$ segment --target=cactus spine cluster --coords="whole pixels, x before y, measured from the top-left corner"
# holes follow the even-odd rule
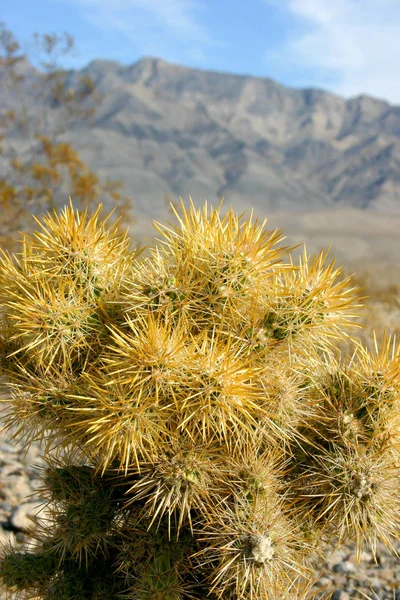
[[[308,591],[312,559],[330,545],[355,540],[359,552],[366,545],[374,551],[379,539],[390,548],[392,536],[399,534],[400,484],[399,444],[400,350],[389,338],[371,352],[354,340],[349,355],[341,356],[338,348],[360,306],[356,291],[324,253],[294,261],[279,231],[267,231],[264,223],[206,206],[197,210],[192,202],[176,214],[177,225],[155,224],[161,239],[147,254],[131,250],[129,238],[100,217],[100,208],[92,215],[74,210],[72,204],[37,221],[39,228],[33,235],[24,235],[20,254],[13,256],[3,253],[0,263],[0,285],[2,370],[11,394],[5,425],[27,444],[39,439],[46,448],[41,495],[47,498],[46,518],[37,523],[34,543],[24,550],[4,547],[0,567],[3,588],[22,597],[46,600],[275,600],[304,598]]]

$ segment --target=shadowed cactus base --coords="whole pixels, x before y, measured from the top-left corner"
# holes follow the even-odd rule
[[[332,545],[354,540],[360,553],[365,545],[374,551],[379,539],[390,548],[392,536],[399,536],[400,517],[400,348],[389,339],[370,353],[348,334],[360,307],[357,292],[323,252],[312,259],[305,252],[296,264],[279,231],[267,231],[265,223],[208,207],[196,209],[192,203],[176,214],[176,225],[156,224],[160,243],[144,252],[131,251],[129,238],[100,218],[100,208],[92,215],[75,211],[72,205],[37,222],[40,229],[24,237],[19,255],[2,254],[0,265],[2,374],[12,396],[3,422],[28,444],[37,439],[44,444],[47,467],[43,470],[41,496],[47,498],[46,519],[38,521],[33,543],[23,551],[3,547],[0,570],[3,589],[22,597],[49,600],[182,600],[186,599],[263,600],[302,599],[309,594],[313,559]],[[349,341],[349,355],[341,356],[338,347]]]

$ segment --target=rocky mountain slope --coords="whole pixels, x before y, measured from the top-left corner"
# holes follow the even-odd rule
[[[214,203],[223,197],[237,208],[254,207],[260,215],[278,211],[309,211],[335,209],[338,205],[400,214],[400,107],[366,96],[347,99],[316,89],[291,89],[268,79],[187,68],[155,58],[144,58],[131,65],[125,66],[113,61],[96,60],[81,71],[68,73],[71,85],[82,72],[92,77],[103,96],[93,124],[77,123],[69,129],[66,138],[74,144],[88,164],[104,177],[123,180],[126,190],[133,198],[137,214],[145,219],[158,217],[165,212],[165,195],[178,199],[190,195],[199,203],[206,199]],[[8,102],[5,91],[0,91],[0,107]]]
[[[296,90],[284,87],[271,80],[191,69],[148,58],[127,67],[112,62],[94,61],[84,71],[93,77],[104,96],[92,133],[85,143],[86,159],[102,169],[111,169],[128,181],[129,190],[138,196],[140,206],[145,196],[162,197],[164,193],[214,200],[224,196],[235,204],[243,203],[269,210],[309,210],[333,206],[337,203],[400,213],[400,108],[365,96],[349,100],[315,89]],[[89,150],[92,141],[98,151]],[[75,141],[82,146],[77,131]]]

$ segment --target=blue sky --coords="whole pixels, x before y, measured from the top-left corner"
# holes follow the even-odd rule
[[[64,66],[79,69],[95,58],[112,59],[129,65],[144,56],[156,56],[172,62],[192,67],[272,78],[286,85],[297,87],[318,87],[349,97],[364,93],[400,104],[400,0],[2,0],[0,17],[21,41],[28,43],[33,32],[62,34],[65,30],[74,36],[76,49]]]

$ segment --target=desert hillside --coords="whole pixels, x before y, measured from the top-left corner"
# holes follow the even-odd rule
[[[68,72],[68,85],[74,86],[82,74],[92,77],[102,97],[92,124],[76,121],[64,136],[81,154],[86,163],[104,178],[124,181],[126,191],[133,199],[137,217],[146,220],[165,214],[165,194],[174,199],[190,195],[201,204],[205,198],[214,203],[223,196],[238,209],[254,207],[261,216],[276,211],[303,212],[333,210],[343,206],[381,212],[400,214],[400,107],[366,96],[348,99],[317,89],[297,89],[286,87],[270,79],[183,67],[157,58],[144,58],[130,65],[104,60],[92,61],[84,70]],[[0,108],[13,108],[18,100],[0,82]],[[26,62],[23,66],[27,86],[38,83],[41,75]],[[31,94],[30,112],[32,121],[42,108]],[[27,148],[20,139],[21,154]],[[56,115],[58,109],[53,107],[51,114]]]

